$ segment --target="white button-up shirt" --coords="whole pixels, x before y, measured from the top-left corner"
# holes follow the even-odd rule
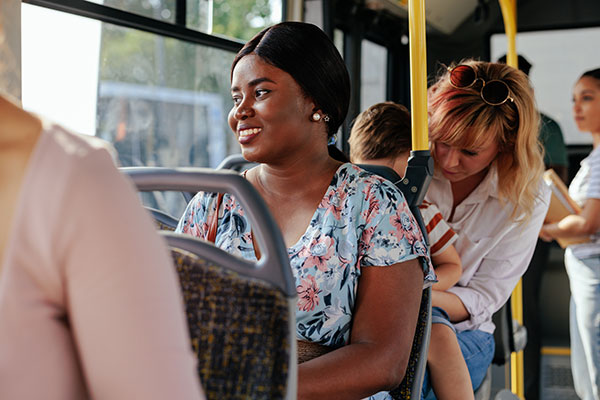
[[[539,233],[549,205],[550,192],[540,179],[540,192],[530,219],[524,225],[510,219],[512,205],[502,204],[498,197],[497,189],[498,181],[495,163],[485,178],[473,192],[456,207],[452,220],[448,220],[452,212],[453,198],[450,182],[439,172],[434,175],[425,199],[438,207],[443,217],[458,235],[458,239],[454,244],[462,260],[463,273],[457,284],[448,290],[459,297],[470,314],[470,318],[454,325],[457,330],[480,330],[493,333],[494,327],[492,316],[507,300],[518,281],[526,270],[534,251]]]

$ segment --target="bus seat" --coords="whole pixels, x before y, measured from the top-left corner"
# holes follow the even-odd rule
[[[400,385],[389,393],[396,400],[420,399],[425,371],[427,362],[427,356],[429,345],[431,326],[431,287],[423,290],[416,330],[406,371],[404,378]]]
[[[264,200],[247,180],[236,172],[229,170],[215,170],[207,168],[187,167],[181,168],[141,167],[124,167],[119,169],[132,180],[139,191],[174,191],[194,193],[199,191],[214,192],[228,192],[234,195],[244,209],[256,231],[256,237],[263,256],[256,265],[246,261],[242,263],[247,268],[254,269],[258,277],[276,285],[284,281],[286,293],[296,294],[295,281],[291,272],[287,251],[279,228],[270,213]],[[263,268],[267,261],[276,265],[275,267]]]
[[[502,389],[502,390],[498,392],[494,398],[494,400],[520,400],[520,398],[516,395],[507,389]]]
[[[198,373],[208,399],[244,398],[261,399],[295,399],[296,364],[295,347],[295,293],[285,292],[285,281],[275,285],[262,279],[255,272],[260,268],[244,265],[242,260],[229,254],[209,243],[190,236],[166,232],[161,232],[168,242],[180,280],[193,350],[198,360]]]
[[[239,398],[267,399],[276,398],[295,399],[297,389],[297,369],[295,325],[296,290],[287,252],[281,233],[261,196],[247,180],[234,171],[202,168],[181,168],[127,167],[120,170],[132,179],[139,191],[231,192],[241,204],[252,224],[262,255],[259,261],[253,262],[231,255],[210,243],[190,236],[167,231],[160,232],[166,239],[172,251],[183,292],[193,350],[198,358],[198,371],[208,399]]]
[[[512,318],[511,302],[509,298],[505,304],[491,317],[496,327],[494,332],[495,348],[495,353],[492,362],[493,364],[501,366],[510,361],[512,352],[522,351],[525,347],[527,342],[527,332],[525,327]],[[486,375],[481,385],[475,393],[475,400],[486,400],[490,398],[491,393],[492,379],[491,372],[492,366],[490,366]],[[510,391],[506,390],[502,398],[506,399],[510,399],[509,395]],[[497,394],[496,399],[500,399]]]
[[[495,353],[493,363],[497,365],[503,365],[510,360],[510,353],[524,350],[527,342],[527,329],[512,318],[511,302],[510,299],[493,316],[493,321],[496,326],[494,334],[496,345]]]
[[[423,290],[417,326],[406,373],[401,385],[390,393],[394,399],[420,399],[424,376],[425,375],[431,330],[431,287]],[[402,184],[402,178],[391,168],[379,165],[364,164],[360,164],[359,167],[378,175],[388,180],[398,187],[403,193],[408,189],[406,185]],[[427,247],[429,247],[427,235],[419,208],[420,199],[418,204],[408,204],[417,221],[425,239]],[[412,195],[413,203],[416,198]]]
[[[150,207],[144,207],[152,216],[157,227],[157,229],[162,230],[174,231],[178,224],[178,220],[174,217],[167,213],[157,209]]]
[[[225,159],[224,158],[221,162],[215,169],[230,169],[239,172],[251,165],[256,165],[256,163],[250,162],[243,158],[242,154],[235,154],[227,156]]]

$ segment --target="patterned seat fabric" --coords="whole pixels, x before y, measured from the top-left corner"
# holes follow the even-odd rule
[[[150,207],[145,207],[147,211],[151,214],[155,223],[157,229],[160,230],[173,231],[177,228],[178,220],[170,215],[160,210],[155,209]]]
[[[193,350],[198,359],[198,372],[208,399],[282,399],[285,395],[289,363],[289,339],[288,302],[281,292],[264,282],[245,277],[219,266],[210,264],[193,254],[177,249],[171,249],[181,284]]]
[[[160,230],[174,231],[175,229],[175,227],[165,224],[164,223],[160,221],[155,219],[154,221],[157,229]]]
[[[406,400],[411,399],[414,391],[413,387],[419,363],[421,357],[427,357],[427,353],[423,353],[423,340],[426,340],[425,333],[428,327],[429,313],[430,306],[429,303],[430,290],[424,290],[423,292],[415,334],[405,375],[401,384],[395,389],[389,392],[393,399],[399,399]],[[419,399],[420,395],[415,398]]]

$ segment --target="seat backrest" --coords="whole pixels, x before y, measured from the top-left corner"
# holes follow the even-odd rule
[[[169,244],[181,284],[192,347],[198,361],[198,373],[208,399],[278,399],[295,398],[296,363],[295,350],[295,316],[293,308],[296,299],[286,294],[282,288],[255,277],[255,270],[244,266],[233,268],[240,260],[228,254],[211,244],[189,236],[165,232],[161,232]]]
[[[194,168],[124,167],[119,170],[128,176],[134,183],[139,191],[175,191],[195,193],[200,191],[211,192],[229,192],[239,201],[255,229],[254,231],[262,256],[256,264],[243,260],[232,267],[240,269],[239,273],[245,268],[250,268],[255,270],[256,277],[270,282],[276,286],[283,282],[285,293],[295,295],[295,281],[291,272],[287,250],[279,228],[269,211],[265,202],[252,185],[242,176],[231,170],[215,170],[207,168]]]
[[[420,399],[423,382],[427,363],[427,359],[431,330],[431,287],[423,290],[416,330],[405,376],[400,386],[392,391],[390,393],[394,399]],[[412,184],[419,185],[414,181],[410,186],[403,182],[403,178],[398,175],[394,170],[388,167],[379,165],[361,164],[360,167],[368,171],[383,177],[396,185],[403,193],[408,190],[413,192],[412,200],[414,204],[408,204],[418,223],[427,245],[429,245],[427,234],[420,211],[418,207],[422,199],[418,196],[411,190]]]
[[[256,163],[250,162],[245,159],[241,154],[235,154],[227,156],[225,159],[224,158],[221,162],[215,169],[228,169],[240,172],[241,171],[248,168],[249,166],[256,165]]]
[[[427,362],[427,358],[429,346],[431,326],[431,287],[423,290],[416,330],[405,375],[401,384],[395,389],[389,392],[393,399],[420,399]]]
[[[202,168],[182,168],[176,169],[145,167],[132,167],[120,169],[131,178],[140,191],[229,192],[239,201],[250,221],[261,252],[260,260],[253,262],[234,256],[205,241],[189,236],[161,230],[170,247],[177,267],[185,302],[187,319],[194,351],[198,357],[198,370],[209,399],[251,399],[295,398],[297,386],[297,366],[295,332],[295,316],[296,290],[287,252],[281,233],[261,196],[247,180],[233,171]]]
[[[511,300],[510,296],[506,303],[497,311],[492,315],[492,320],[495,325],[494,335],[495,347],[495,351],[492,363],[500,366],[504,365],[511,360],[511,353],[520,351],[524,349],[527,341],[527,332],[525,327],[518,324],[512,317]],[[491,397],[492,377],[491,371],[492,367],[490,364],[487,374],[479,388],[475,392],[475,400],[487,400]],[[506,389],[501,396],[499,392],[494,399],[509,399],[516,398]]]
[[[152,216],[158,229],[163,230],[173,231],[177,228],[178,221],[176,218],[160,210],[154,208],[148,207],[144,207]]]
[[[510,326],[508,323],[510,317],[511,320],[510,299],[492,316],[492,320],[495,325],[494,335],[495,347],[495,354],[492,362],[497,365],[503,365],[510,359],[512,338],[511,337]]]
[[[512,352],[517,352],[521,351],[525,348],[527,341],[527,329],[512,318],[511,298],[510,296],[506,303],[493,315],[492,319],[496,327],[494,334],[495,343],[496,345],[493,363],[499,365],[503,365],[510,360],[510,356]]]

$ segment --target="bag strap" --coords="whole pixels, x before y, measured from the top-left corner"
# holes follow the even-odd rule
[[[261,254],[259,249],[254,239],[254,234],[252,228],[250,234],[251,232],[252,243],[256,258],[257,258],[257,260],[261,258]],[[247,174],[248,170],[244,170],[242,174],[242,175],[246,180],[247,178]]]
[[[218,217],[220,205],[222,202],[223,197],[223,193],[219,193],[217,197],[217,203],[215,212],[212,216],[212,219],[208,222],[209,227],[207,236],[207,240],[213,243],[215,243],[217,233],[218,223]],[[253,231],[251,228],[251,235],[253,248],[257,259],[261,259],[261,254],[259,249],[255,242],[254,237]],[[242,174],[245,179],[247,170]]]
[[[218,217],[220,205],[222,201],[223,197],[223,193],[218,193],[217,200],[216,208],[211,220],[210,221],[208,225],[209,225],[207,237],[207,240],[213,243],[215,243],[217,233],[218,223]]]

